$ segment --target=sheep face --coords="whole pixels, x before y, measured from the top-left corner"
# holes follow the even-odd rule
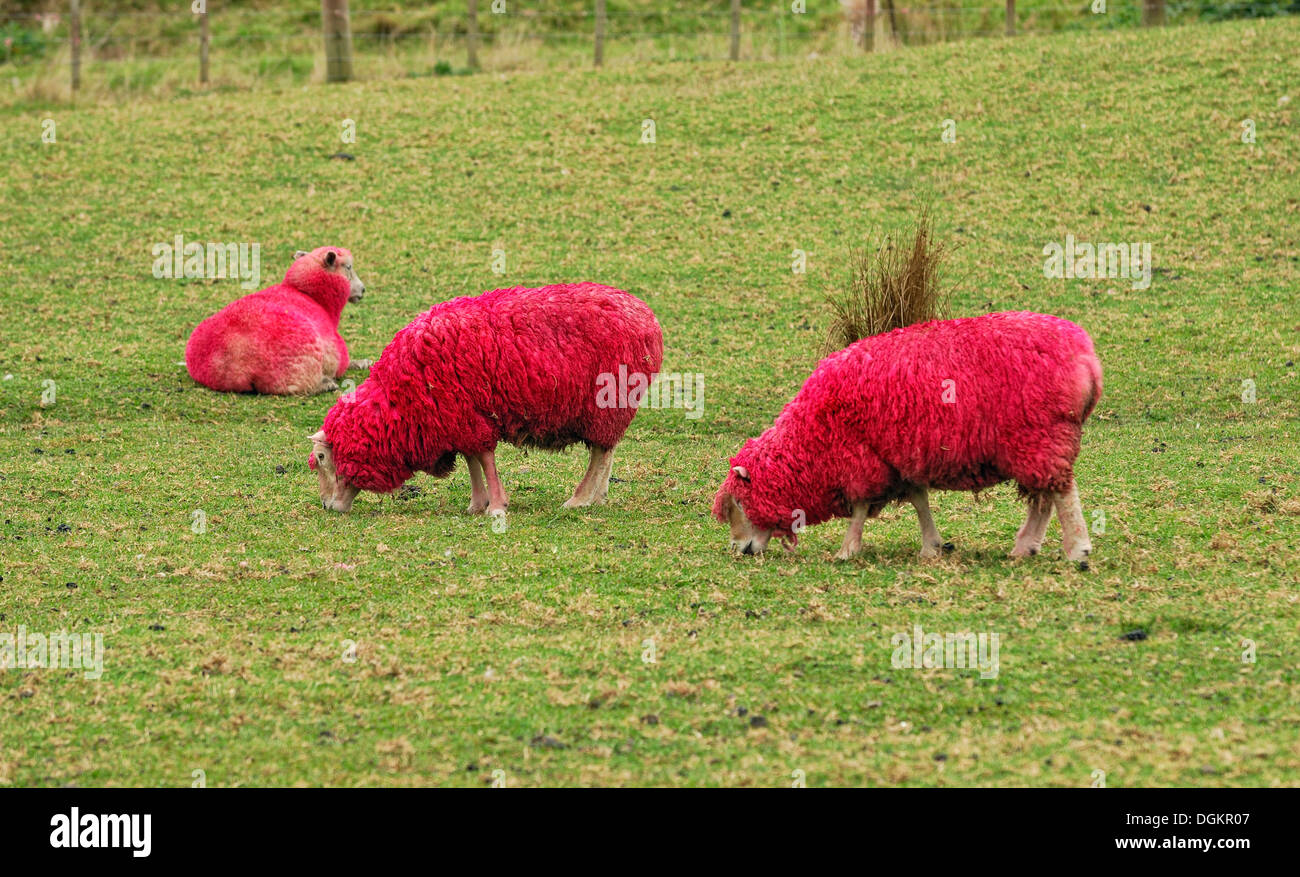
[[[317,473],[319,484],[323,509],[347,513],[360,489],[350,485],[337,475],[331,446],[322,430],[309,437],[312,444],[312,452],[308,464]]]
[[[732,550],[746,555],[763,553],[766,549],[774,531],[757,527],[751,522],[745,513],[737,494],[745,492],[749,485],[749,475],[743,466],[733,466],[731,475],[720,492],[715,508],[716,515],[728,523],[730,531],[730,543]]]
[[[352,303],[360,302],[365,292],[365,286],[354,270],[352,257],[349,255],[346,259],[337,261],[338,271],[348,278],[350,283],[348,301]]]

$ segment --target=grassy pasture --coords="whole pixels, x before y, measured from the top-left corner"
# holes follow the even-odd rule
[[[853,58],[474,76],[0,111],[0,266],[0,631],[102,633],[104,677],[63,669],[0,670],[0,785],[150,785],[247,784],[789,785],[800,770],[809,786],[972,784],[1107,785],[1292,785],[1300,781],[1300,551],[1300,242],[1300,155],[1295,124],[1300,20],[952,44]],[[665,371],[705,375],[704,415],[642,410],[617,455],[609,505],[572,513],[559,508],[585,467],[584,454],[499,453],[512,508],[505,533],[463,513],[469,482],[463,463],[448,482],[418,476],[405,496],[360,496],[350,517],[321,511],[305,443],[333,400],[224,396],[195,387],[178,363],[193,325],[242,292],[235,281],[154,279],[152,244],[185,240],[261,243],[263,286],[282,274],[294,250],[329,243],[352,247],[369,292],[341,321],[354,356],[375,357],[398,328],[434,302],[498,286],[592,279],[629,289],[655,307],[666,334]],[[939,562],[921,562],[914,513],[896,508],[868,525],[860,558],[835,565],[842,521],[805,532],[797,552],[734,559],[708,509],[731,452],[768,425],[814,366],[829,314],[822,297],[847,282],[848,250],[928,204],[954,243],[955,314],[1026,308],[1063,315],[1091,331],[1106,371],[1106,393],[1086,430],[1077,474],[1096,552],[1086,573],[1062,560],[1055,520],[1042,557],[1007,559],[1023,511],[1011,488],[931,497],[940,529],[957,550]],[[1045,279],[1042,247],[1070,235],[1088,242],[1150,242],[1153,281]],[[893,667],[891,637],[920,625],[928,632],[998,632],[1001,672]],[[340,143],[342,120],[357,121],[357,144]],[[807,273],[791,272],[795,249],[807,253]],[[505,275],[490,272],[495,249],[505,250]],[[42,143],[42,120],[55,121],[56,142]],[[641,143],[644,119],[655,120],[655,143]]]
[[[190,5],[152,0],[113,0],[83,4],[82,98],[159,99],[196,93],[198,73],[199,20]],[[210,37],[210,90],[239,92],[250,87],[285,87],[325,81],[319,0],[268,0],[207,2]],[[350,3],[356,78],[367,80],[469,74],[467,1],[455,0],[433,4],[388,0],[356,0]],[[488,72],[590,67],[593,62],[595,14],[592,0],[484,0],[479,6],[478,66]],[[611,0],[607,4],[605,64],[638,67],[651,63],[714,61],[729,57],[730,0],[702,0],[677,6],[656,0]],[[866,0],[807,0],[798,13],[792,0],[745,0],[740,14],[740,56],[748,61],[859,54]],[[28,107],[70,99],[70,59],[68,18],[44,18],[0,0],[0,106]],[[1006,10],[998,0],[927,0],[922,6],[897,6],[893,17],[900,41],[909,46],[973,37],[1003,36]],[[1141,18],[1140,0],[1108,0],[1102,14],[1094,12],[1092,0],[1017,0],[1017,33],[1136,28]],[[1261,4],[1252,0],[1192,0],[1167,4],[1166,20],[1172,24],[1224,17],[1279,14],[1300,0]],[[879,48],[888,49],[882,29]]]

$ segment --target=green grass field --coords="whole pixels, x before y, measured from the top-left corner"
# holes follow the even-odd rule
[[[1251,785],[1300,783],[1300,429],[1298,19],[971,42],[855,58],[476,76],[198,96],[182,100],[2,111],[0,225],[0,630],[103,634],[103,678],[72,669],[0,670],[0,785],[190,785],[199,770],[208,785],[792,785],[1060,785]],[[498,453],[512,508],[505,533],[463,512],[470,488],[463,463],[447,482],[418,475],[405,496],[361,495],[349,517],[323,512],[305,454],[333,398],[230,397],[196,387],[179,363],[194,324],[243,292],[236,281],[154,279],[151,246],[180,234],[197,241],[260,242],[263,286],[278,280],[296,248],[348,245],[369,293],[341,322],[354,356],[375,357],[398,329],[434,302],[499,286],[590,279],[629,289],[656,309],[667,339],[664,371],[705,375],[704,415],[642,410],[618,451],[609,505],[576,513],[559,509],[585,466],[585,454]],[[1023,513],[1012,488],[931,497],[951,556],[925,563],[910,507],[868,523],[861,557],[834,564],[843,521],[806,531],[796,552],[732,558],[709,505],[732,452],[773,420],[816,363],[829,313],[823,297],[846,283],[850,249],[929,204],[953,243],[954,316],[1021,308],[1060,314],[1089,329],[1106,371],[1106,394],[1086,430],[1077,472],[1095,551],[1086,573],[1062,559],[1055,520],[1043,556],[1016,562],[1006,558]],[[1082,241],[1151,243],[1154,281],[1045,279],[1043,247],[1071,235]],[[892,636],[924,631],[998,633],[1000,672],[893,667]],[[357,121],[357,143],[339,142],[347,118]],[[494,249],[505,250],[506,274],[491,273]],[[791,272],[795,249],[807,252],[807,273]]]

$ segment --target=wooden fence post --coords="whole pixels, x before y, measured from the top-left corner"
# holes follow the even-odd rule
[[[200,85],[209,85],[209,56],[210,36],[208,14],[206,9],[199,14],[200,38],[200,64],[199,77]]]
[[[1015,7],[1015,0],[1006,0],[1006,36],[1015,36],[1015,22],[1016,18]]]
[[[603,65],[606,18],[606,0],[595,0],[595,31],[594,64],[598,67]]]
[[[478,65],[477,53],[479,38],[477,7],[477,0],[467,0],[467,64],[472,69],[477,69]]]
[[[71,59],[71,89],[74,93],[79,89],[80,83],[81,51],[81,33],[80,0],[70,0],[70,7],[69,11],[70,19],[69,24]]]
[[[1142,21],[1144,26],[1155,26],[1164,24],[1165,20],[1165,4],[1164,0],[1144,0]]]
[[[739,60],[740,44],[740,22],[741,0],[731,0],[730,15],[730,60],[735,61]]]
[[[348,4],[347,0],[322,0],[322,17],[327,67],[326,78],[328,82],[340,82],[349,81],[353,75],[352,52],[352,42]]]

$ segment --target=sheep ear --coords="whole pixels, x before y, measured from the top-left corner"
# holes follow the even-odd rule
[[[299,250],[295,252],[294,257],[293,257],[295,261],[305,256],[310,255],[308,251]]]
[[[308,440],[314,444],[322,444],[329,445],[328,441],[326,440],[326,436],[323,430],[320,430],[307,438]]]
[[[746,468],[742,466],[733,466],[732,470],[741,481],[746,483],[750,483],[750,476]]]
[[[328,267],[332,267],[336,264],[337,254],[331,250],[326,253],[324,260],[324,264]]]

